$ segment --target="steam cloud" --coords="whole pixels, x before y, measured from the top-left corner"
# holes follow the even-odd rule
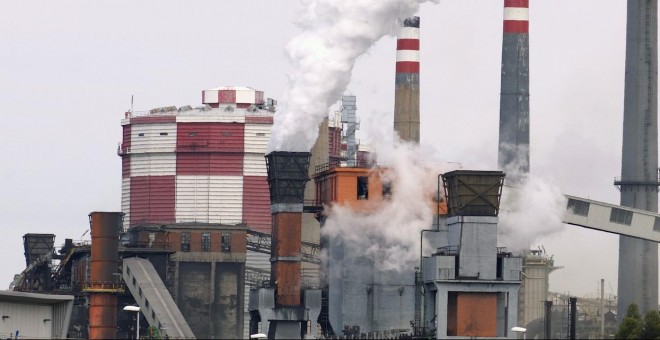
[[[512,163],[505,166],[506,178],[505,182],[513,183],[513,186],[505,186],[503,190],[498,229],[498,244],[507,247],[514,252],[527,252],[532,244],[541,238],[562,231],[564,227],[561,219],[565,210],[567,201],[555,184],[545,179],[537,177],[529,173],[520,173],[519,169],[528,169],[529,165]],[[529,153],[528,146],[518,149],[518,153]],[[514,157],[514,159],[521,160],[526,158],[520,157]]]
[[[437,176],[439,172],[424,164],[424,158],[417,145],[404,142],[397,143],[376,142],[372,143],[379,146],[375,153],[377,164],[386,169],[381,178],[384,182],[391,182],[392,195],[375,206],[368,212],[355,211],[350,207],[337,204],[330,208],[327,219],[322,229],[323,235],[342,243],[346,254],[352,254],[350,258],[344,258],[345,263],[361,258],[371,258],[374,267],[384,271],[402,272],[415,266],[419,261],[420,233],[422,229],[429,229],[432,225],[435,211],[431,200],[436,194]]]
[[[303,7],[298,24],[305,31],[291,40],[284,49],[293,69],[288,73],[289,85],[283,96],[282,104],[275,116],[267,153],[274,151],[308,152],[316,140],[318,131],[317,127],[328,112],[331,105],[338,101],[349,84],[352,70],[358,57],[366,52],[373,44],[384,36],[395,32],[400,19],[409,17],[418,11],[420,3],[434,0],[303,0]]]

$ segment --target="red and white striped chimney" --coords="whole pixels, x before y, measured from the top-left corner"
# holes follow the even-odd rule
[[[419,143],[420,137],[420,118],[419,103],[420,93],[419,82],[420,60],[419,54],[420,40],[420,34],[419,30],[420,18],[415,16],[405,19],[398,36],[397,45],[396,68],[395,93],[394,129],[398,134],[401,140],[409,141]]]
[[[529,0],[504,0],[504,33],[529,33]]]

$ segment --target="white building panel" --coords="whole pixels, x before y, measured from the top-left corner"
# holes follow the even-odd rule
[[[232,224],[242,221],[243,187],[243,176],[210,176],[209,187],[209,213],[210,223],[223,223]]]
[[[187,222],[201,222],[208,223],[209,219],[209,176],[201,176],[192,175],[188,176],[176,176],[176,204],[175,211],[176,221],[180,223]]]
[[[244,149],[246,153],[259,153],[264,154],[266,150],[270,137],[270,133],[272,125],[268,124],[245,124],[244,133]]]
[[[203,103],[208,104],[212,104],[219,103],[219,91],[217,90],[204,90],[204,99]]]
[[[231,112],[226,112],[226,114],[218,115],[177,115],[176,119],[177,123],[195,123],[193,122],[206,123],[220,122],[227,123],[245,123],[245,116],[241,114],[235,114]]]
[[[131,126],[131,147],[130,152],[133,153],[158,152],[173,152],[176,147],[176,123],[155,123],[153,124],[135,124]]]
[[[123,220],[123,227],[125,231],[129,227],[130,217],[130,178],[123,178],[122,181],[122,186],[121,207],[121,211],[125,214]]]
[[[157,176],[176,175],[176,155],[173,153],[148,153],[142,154],[140,153],[131,155],[130,168],[130,177],[141,176]]]
[[[245,176],[267,176],[267,172],[265,159],[263,153],[245,153],[243,161],[243,172]]]
[[[236,103],[247,103],[254,104],[256,100],[255,90],[253,89],[236,89]]]
[[[587,199],[570,196],[566,196],[568,199],[568,205],[561,222],[583,227],[642,239],[656,242],[660,242],[660,214],[650,212],[642,210],[619,206]],[[617,209],[614,213],[612,209]]]

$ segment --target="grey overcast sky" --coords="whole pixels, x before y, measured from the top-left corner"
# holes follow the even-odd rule
[[[135,111],[170,105],[200,105],[202,89],[227,85],[248,86],[265,91],[266,97],[282,98],[289,66],[282,53],[286,42],[300,32],[293,22],[301,3],[292,0],[184,1],[1,1],[0,6],[0,107],[2,111],[0,154],[0,205],[2,210],[0,248],[0,288],[7,288],[14,275],[25,268],[21,236],[27,233],[54,233],[58,246],[67,238],[79,239],[88,228],[87,215],[92,211],[119,211],[121,198],[121,162],[115,151],[121,138],[120,121],[134,95]],[[620,173],[624,71],[626,1],[617,0],[531,0],[530,8],[531,173],[557,186],[562,193],[618,204],[620,196],[611,183]],[[421,6],[421,144],[433,148],[434,160],[463,163],[463,168],[496,169],[497,152],[503,0],[442,0],[438,4],[426,3]],[[606,293],[616,293],[618,236],[565,225],[563,230],[537,240],[533,245],[543,245],[562,269],[551,274],[551,290],[581,295],[595,294],[601,278],[606,279]],[[391,124],[394,88],[395,39],[387,36],[357,61],[348,92],[357,96],[358,112],[364,124]]]

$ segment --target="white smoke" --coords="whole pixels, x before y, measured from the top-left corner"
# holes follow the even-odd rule
[[[425,165],[422,155],[417,145],[403,142],[402,143],[373,143],[378,146],[375,152],[377,164],[384,170],[381,174],[381,181],[391,183],[391,197],[375,204],[366,211],[358,211],[347,205],[336,204],[329,208],[327,220],[322,228],[322,234],[343,245],[345,254],[352,255],[343,261],[351,261],[361,258],[373,259],[373,266],[380,270],[402,272],[416,266],[419,261],[420,233],[422,229],[427,229],[432,226],[435,209],[431,200],[436,195],[437,172]],[[373,168],[371,172],[379,172],[379,168]]]
[[[506,177],[513,185],[505,185],[502,195],[498,229],[498,244],[504,246],[515,252],[527,252],[533,243],[544,237],[563,231],[562,217],[565,210],[567,201],[565,197],[551,180],[535,176],[530,173],[520,173],[515,171],[528,167],[517,164],[511,164],[505,168]],[[522,152],[529,152],[527,147]],[[514,157],[519,160],[523,157]]]
[[[305,31],[288,42],[285,50],[292,68],[288,75],[289,85],[283,96],[282,104],[275,116],[267,153],[274,151],[309,151],[316,140],[318,131],[317,127],[328,112],[331,105],[338,101],[348,86],[353,68],[358,57],[367,52],[372,45],[384,36],[394,34],[398,25],[398,20],[412,16],[418,10],[421,3],[434,0],[303,0],[303,6],[298,24]]]

